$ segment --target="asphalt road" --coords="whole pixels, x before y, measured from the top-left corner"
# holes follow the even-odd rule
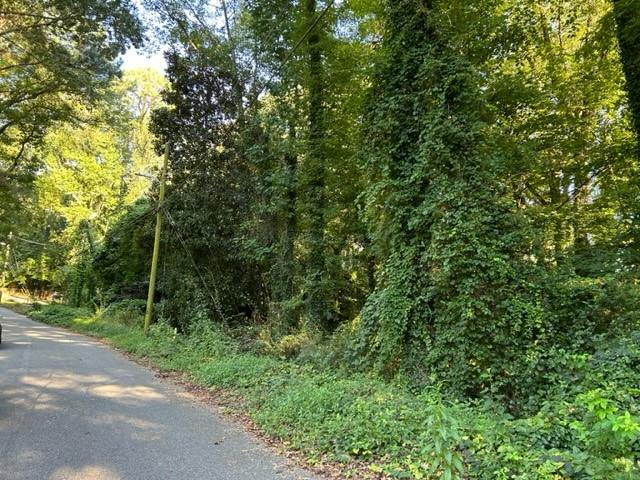
[[[152,480],[254,480],[288,480],[317,478],[288,463],[230,421],[218,416],[210,409],[192,400],[177,386],[161,382],[148,370],[129,361],[118,353],[90,338],[34,322],[9,310],[0,308],[0,322],[4,326],[0,350],[0,479],[5,480]]]

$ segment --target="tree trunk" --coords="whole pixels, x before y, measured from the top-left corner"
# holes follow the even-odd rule
[[[291,149],[285,156],[285,166],[287,170],[287,185],[286,198],[287,202],[285,216],[286,215],[283,260],[284,265],[283,292],[282,299],[289,300],[294,297],[295,256],[294,258],[295,239],[297,235],[297,155],[292,145]],[[286,308],[284,312],[285,321],[289,327],[294,327],[298,322],[298,314],[290,308]],[[295,143],[296,132],[295,128],[292,124],[289,128],[290,136],[292,143]]]
[[[310,321],[323,329],[328,327],[329,315],[324,291],[326,263],[325,254],[325,238],[324,234],[325,226],[325,163],[323,143],[325,138],[324,109],[323,101],[324,95],[324,86],[322,58],[319,31],[321,27],[319,23],[314,26],[316,15],[316,0],[305,0],[305,11],[307,24],[311,31],[308,36],[307,43],[308,79],[308,102],[309,128],[307,164],[308,171],[307,186],[309,194],[308,208],[309,222],[307,276],[307,311]]]

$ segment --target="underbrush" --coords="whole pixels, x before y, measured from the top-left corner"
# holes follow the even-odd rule
[[[596,340],[598,347],[593,354],[575,355],[560,350],[552,353],[557,368],[548,372],[550,387],[532,399],[526,416],[513,417],[494,401],[456,402],[441,395],[437,386],[416,393],[400,383],[388,383],[366,375],[345,373],[308,363],[248,352],[215,326],[202,322],[193,327],[189,335],[181,335],[164,323],[155,324],[146,337],[140,328],[141,319],[135,305],[116,307],[95,314],[87,310],[52,304],[32,313],[35,319],[104,338],[117,347],[150,360],[159,368],[187,372],[197,384],[227,391],[240,396],[254,421],[267,434],[302,452],[311,463],[326,461],[343,462],[346,477],[355,478],[461,478],[494,480],[591,479],[631,480],[640,478],[640,334],[636,333],[622,340],[612,341],[603,336]],[[348,472],[354,462],[368,465],[367,471]]]
[[[20,314],[27,315],[33,310],[41,307],[42,303],[24,300],[21,299],[17,300],[13,298],[9,297],[8,298],[4,298],[0,306],[10,309]]]

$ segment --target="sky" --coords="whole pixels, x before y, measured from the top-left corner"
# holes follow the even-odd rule
[[[119,58],[123,61],[122,70],[140,68],[151,68],[164,75],[167,66],[163,55],[161,42],[153,41],[151,49],[157,50],[152,52],[136,49],[131,47]],[[132,0],[138,11],[140,18],[143,23],[149,22],[150,14],[145,7],[142,0]],[[154,40],[155,40],[154,30],[149,25],[146,34]],[[148,45],[147,50],[150,49]]]
[[[156,70],[160,73],[164,74],[166,67],[166,62],[163,56],[162,52],[149,53],[132,48],[130,48],[121,58],[123,62],[122,67],[123,69],[142,68],[151,68]]]

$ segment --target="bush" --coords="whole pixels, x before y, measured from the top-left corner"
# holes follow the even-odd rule
[[[126,299],[110,305],[103,311],[103,316],[114,322],[129,326],[136,325],[141,325],[146,306],[146,301],[141,299]]]
[[[93,313],[90,309],[83,307],[74,307],[62,304],[52,304],[31,312],[30,316],[36,320],[51,324],[65,326],[69,325],[70,322],[80,319],[87,319],[92,317]]]

